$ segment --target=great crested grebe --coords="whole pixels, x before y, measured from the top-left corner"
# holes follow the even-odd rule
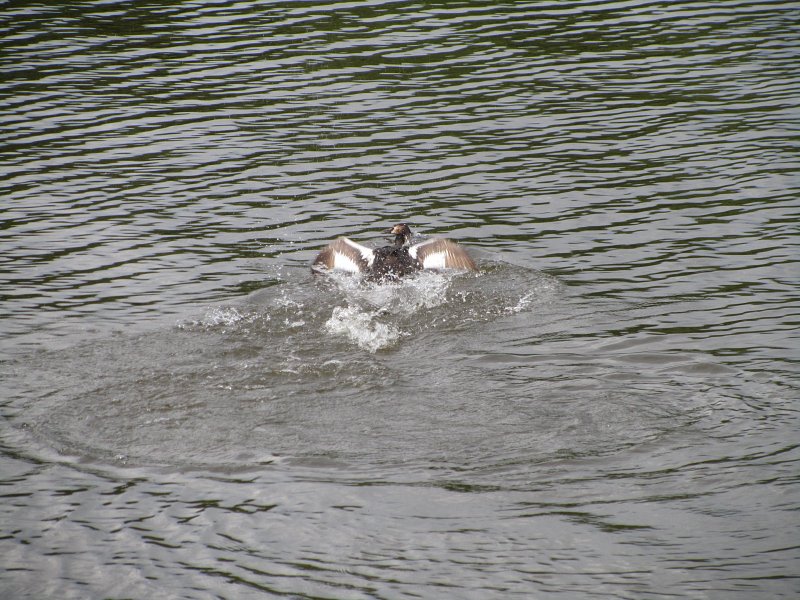
[[[465,249],[455,242],[445,238],[434,238],[410,246],[411,231],[407,224],[401,223],[385,232],[394,236],[393,245],[373,249],[359,244],[345,237],[341,237],[333,241],[318,254],[312,266],[313,270],[338,270],[355,273],[363,273],[372,279],[380,280],[397,279],[420,270],[457,269],[471,271],[478,271],[476,265]]]

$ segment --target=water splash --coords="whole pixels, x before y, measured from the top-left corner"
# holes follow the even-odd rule
[[[392,346],[403,336],[410,335],[418,314],[423,310],[428,310],[447,304],[449,300],[448,289],[459,273],[424,272],[398,281],[378,283],[365,281],[359,277],[345,276],[335,273],[330,279],[344,298],[346,304],[333,307],[330,319],[325,324],[326,331],[335,335],[343,335],[363,349],[373,353]]]
[[[393,344],[403,335],[396,326],[391,325],[378,321],[381,311],[364,311],[356,306],[342,307],[338,306],[333,309],[332,317],[325,324],[327,331],[336,335],[344,335],[363,349],[373,353],[381,349],[387,348]]]
[[[231,326],[247,318],[239,309],[229,306],[215,306],[207,308],[203,316],[199,319],[180,321],[176,324],[179,329],[188,330],[198,328],[213,328],[221,326]]]
[[[368,282],[348,274],[333,273],[325,280],[333,289],[334,304],[331,308],[331,316],[325,324],[326,331],[335,335],[344,335],[363,349],[373,352],[389,347],[401,337],[414,335],[432,329],[453,329],[522,313],[547,303],[557,296],[560,288],[557,280],[536,271],[499,263],[476,274],[449,272],[426,271],[398,281],[380,283]]]

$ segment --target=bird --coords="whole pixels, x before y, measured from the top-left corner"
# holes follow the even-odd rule
[[[456,269],[470,271],[478,271],[477,266],[465,249],[455,242],[446,238],[434,238],[410,246],[411,228],[405,223],[400,223],[383,232],[394,236],[392,245],[372,249],[357,243],[345,237],[339,237],[319,252],[312,265],[313,272],[333,270],[364,274],[370,279],[378,281],[394,280],[422,270]]]

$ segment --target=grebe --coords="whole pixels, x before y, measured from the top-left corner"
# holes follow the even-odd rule
[[[411,230],[407,224],[401,223],[384,232],[394,236],[393,245],[372,249],[361,245],[345,237],[338,238],[323,249],[317,256],[312,266],[313,271],[328,270],[339,270],[355,273],[364,273],[372,279],[380,280],[397,279],[420,270],[429,269],[457,269],[477,272],[477,268],[471,257],[460,245],[446,238],[435,238],[410,246]]]

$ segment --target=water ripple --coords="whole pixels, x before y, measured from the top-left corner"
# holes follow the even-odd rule
[[[796,596],[797,445],[798,351],[798,11],[793,2],[664,3],[655,0],[489,3],[198,2],[164,5],[96,1],[75,4],[6,4],[1,9],[1,112],[0,373],[4,386],[2,447],[4,589],[19,597],[191,594],[341,597],[653,597],[664,590],[685,597],[775,598]],[[377,288],[312,279],[307,266],[321,245],[341,234],[375,246],[388,223],[408,220],[419,234],[455,237],[477,256],[480,274]]]

